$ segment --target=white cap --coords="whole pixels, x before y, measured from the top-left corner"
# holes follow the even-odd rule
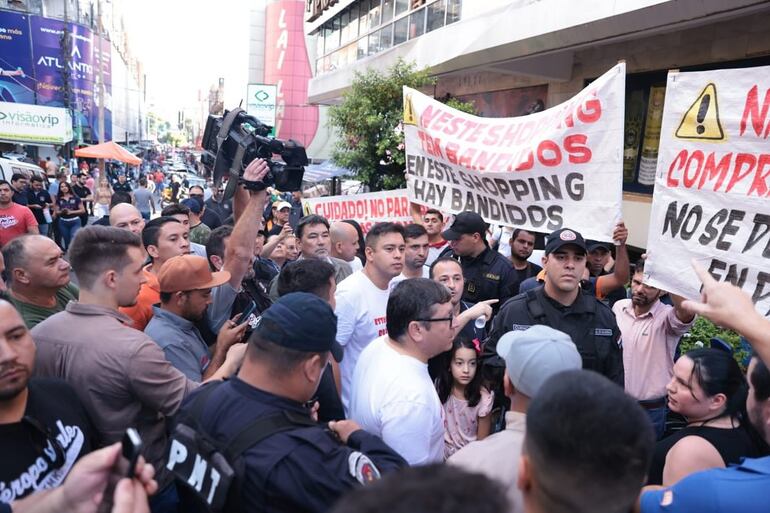
[[[580,369],[582,365],[582,359],[574,343],[569,335],[544,325],[535,325],[524,331],[510,331],[500,338],[497,345],[497,352],[505,361],[507,373],[515,389],[530,398],[534,397],[544,383],[553,375],[566,370]]]
[[[275,202],[274,206],[277,210],[278,211],[283,210],[281,209],[287,208],[291,209],[291,204],[285,201],[280,201],[276,203]]]

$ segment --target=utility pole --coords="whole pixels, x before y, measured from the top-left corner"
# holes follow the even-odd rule
[[[102,11],[102,0],[97,0],[97,36],[99,52],[98,83],[99,83],[98,92],[99,101],[98,108],[98,140],[100,145],[105,142],[105,131],[104,127],[105,119],[105,96],[104,75],[103,71],[104,65],[104,57],[102,45],[103,38]],[[104,159],[99,159],[98,163],[100,171],[99,181],[105,183],[109,183],[107,177],[106,164]]]

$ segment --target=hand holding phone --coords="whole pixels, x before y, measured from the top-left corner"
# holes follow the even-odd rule
[[[122,477],[133,478],[135,473],[137,462],[142,450],[142,441],[140,436],[136,429],[132,428],[128,428],[124,434],[121,444],[121,455],[116,465],[118,466],[117,473]]]

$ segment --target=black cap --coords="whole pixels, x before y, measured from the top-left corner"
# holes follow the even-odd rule
[[[612,251],[611,250],[611,243],[591,240],[586,241],[587,251],[590,252],[600,248],[604,249],[608,252]]]
[[[302,292],[295,292],[284,295],[262,314],[255,331],[269,341],[292,350],[304,352],[321,352],[330,351],[337,362],[342,360],[343,350],[336,340],[337,326],[337,318],[328,302],[313,294]]]
[[[586,243],[582,236],[579,232],[566,228],[565,228],[552,232],[548,237],[545,249],[545,254],[547,255],[556,251],[565,246],[570,245],[575,246],[586,253]]]
[[[463,212],[456,215],[451,227],[442,233],[442,237],[446,240],[458,240],[462,234],[468,234],[479,233],[483,241],[487,241],[485,236],[487,229],[487,224],[480,215],[474,212]]]

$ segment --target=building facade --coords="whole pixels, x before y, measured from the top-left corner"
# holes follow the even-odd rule
[[[624,155],[624,217],[630,230],[630,244],[645,248],[659,133],[655,132],[656,119],[662,112],[667,72],[672,69],[686,71],[768,65],[770,61],[770,2],[763,0],[632,0],[626,2],[551,0],[308,0],[306,7],[306,31],[315,46],[314,76],[309,85],[309,103],[334,104],[348,88],[356,72],[370,67],[384,69],[402,58],[428,68],[437,80],[432,94],[437,98],[451,96],[474,103],[479,114],[489,117],[516,116],[551,107],[568,99],[622,59],[627,68],[626,127]]]

